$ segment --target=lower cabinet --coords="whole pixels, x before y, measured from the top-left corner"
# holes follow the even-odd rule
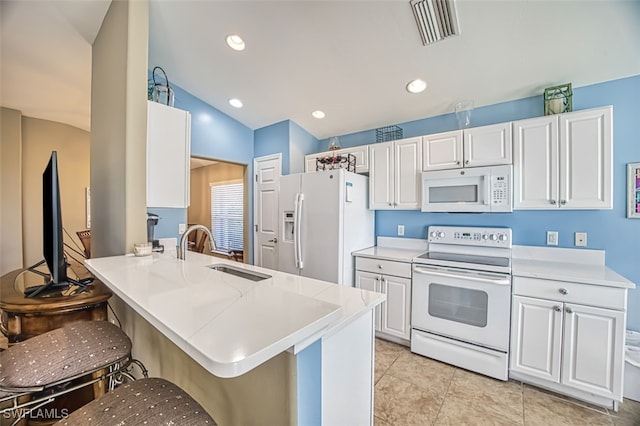
[[[624,361],[624,339],[626,316],[626,289],[526,278],[514,277],[514,292],[512,308],[510,368],[510,377],[548,387],[556,391],[603,405],[614,405],[622,400],[623,369]],[[552,299],[554,293],[559,296]]]
[[[382,338],[388,337],[397,342],[408,343],[411,334],[410,323],[411,281],[411,263],[356,257],[356,287],[386,294],[387,300],[375,309],[375,326],[376,334]],[[400,275],[391,275],[387,270]]]

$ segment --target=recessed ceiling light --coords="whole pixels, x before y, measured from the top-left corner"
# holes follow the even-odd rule
[[[427,85],[427,83],[423,80],[419,79],[415,79],[408,83],[406,87],[407,91],[411,93],[418,93],[422,92],[426,89]]]
[[[325,117],[325,113],[324,112],[320,110],[317,110],[312,112],[312,116],[318,119],[321,119]]]
[[[236,108],[240,108],[243,107],[243,104],[240,100],[236,98],[231,98],[233,99],[229,99],[229,104],[234,107]]]
[[[241,51],[245,49],[245,43],[243,39],[238,35],[234,34],[226,36],[226,42],[230,48],[235,49],[233,50]]]

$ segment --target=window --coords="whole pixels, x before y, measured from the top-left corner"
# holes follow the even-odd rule
[[[232,250],[243,250],[243,209],[244,205],[243,194],[243,182],[236,183],[212,184],[211,189],[211,228],[218,250],[225,251]]]

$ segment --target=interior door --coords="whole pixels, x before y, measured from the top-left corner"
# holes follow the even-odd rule
[[[279,181],[281,173],[281,154],[255,158],[254,161],[254,226],[255,230],[254,247],[254,264],[265,268],[278,269],[278,241],[279,227],[278,214],[279,192]]]

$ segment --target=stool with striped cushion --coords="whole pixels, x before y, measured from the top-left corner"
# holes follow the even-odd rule
[[[203,426],[209,425],[216,426],[215,422],[203,408],[184,391],[174,384],[161,378],[144,378],[118,386],[114,390],[76,410],[65,419],[59,421],[56,426],[101,426],[124,425],[158,425]]]

